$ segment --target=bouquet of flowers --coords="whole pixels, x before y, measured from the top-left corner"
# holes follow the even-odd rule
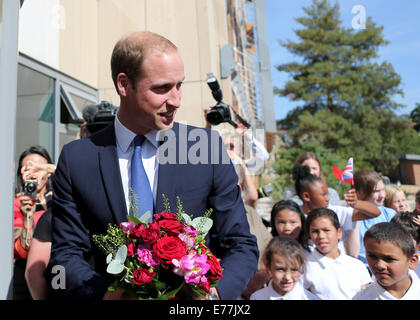
[[[110,292],[121,288],[130,295],[137,296],[139,300],[164,300],[180,298],[190,298],[206,297],[210,291],[210,288],[216,286],[217,282],[222,276],[222,269],[218,259],[214,256],[205,243],[205,237],[213,223],[210,218],[211,210],[207,211],[204,216],[193,219],[183,211],[179,196],[177,213],[171,213],[168,202],[165,196],[165,211],[154,215],[153,223],[147,222],[152,215],[149,211],[139,217],[131,196],[130,206],[134,214],[128,216],[128,222],[122,222],[120,226],[109,225],[106,235],[94,235],[93,240],[106,255],[107,266],[107,272],[116,276],[115,282],[109,288]]]

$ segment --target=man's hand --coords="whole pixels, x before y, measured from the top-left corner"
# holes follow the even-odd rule
[[[205,107],[207,108],[203,109],[204,116],[205,122],[205,128],[210,129],[211,129],[212,125],[207,120],[207,115],[211,110],[211,108],[209,107]]]

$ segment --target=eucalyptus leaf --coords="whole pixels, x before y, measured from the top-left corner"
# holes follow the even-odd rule
[[[116,275],[121,273],[124,269],[124,265],[115,260],[112,260],[109,264],[107,268],[107,271],[108,273]]]
[[[126,245],[122,245],[118,250],[114,259],[114,261],[115,261],[121,264],[124,264],[125,261],[127,256],[128,250]]]
[[[142,215],[139,220],[140,220],[141,223],[146,224],[147,224],[149,220],[151,217],[152,216],[150,211],[148,211]]]
[[[191,225],[192,221],[189,215],[188,215],[184,213],[183,215],[182,213],[182,216],[185,221],[188,225]]]
[[[106,258],[106,263],[109,264],[112,260],[113,256],[111,252]]]
[[[204,234],[208,234],[207,233],[211,228],[213,224],[213,220],[207,217],[197,217],[192,221],[191,225],[196,229]]]

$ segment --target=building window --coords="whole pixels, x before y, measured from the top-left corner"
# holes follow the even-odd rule
[[[16,117],[16,155],[15,159],[18,160],[19,156],[24,150],[33,145],[40,145],[47,149],[52,157],[54,148],[53,144],[54,140],[53,126],[54,122],[54,79],[19,64],[18,69],[17,100]]]
[[[16,121],[16,152],[15,157],[16,161],[24,150],[33,145],[40,145],[48,150],[52,158],[56,162],[63,146],[67,143],[79,138],[80,127],[84,120],[82,114],[84,108],[89,105],[98,103],[98,90],[80,82],[29,57],[20,52],[19,56]]]

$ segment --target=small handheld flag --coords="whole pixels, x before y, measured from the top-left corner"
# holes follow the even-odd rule
[[[344,170],[344,171],[335,166],[333,166],[333,172],[335,177],[339,180],[339,185],[342,182],[349,183],[347,184],[353,185],[353,157],[350,157]]]

